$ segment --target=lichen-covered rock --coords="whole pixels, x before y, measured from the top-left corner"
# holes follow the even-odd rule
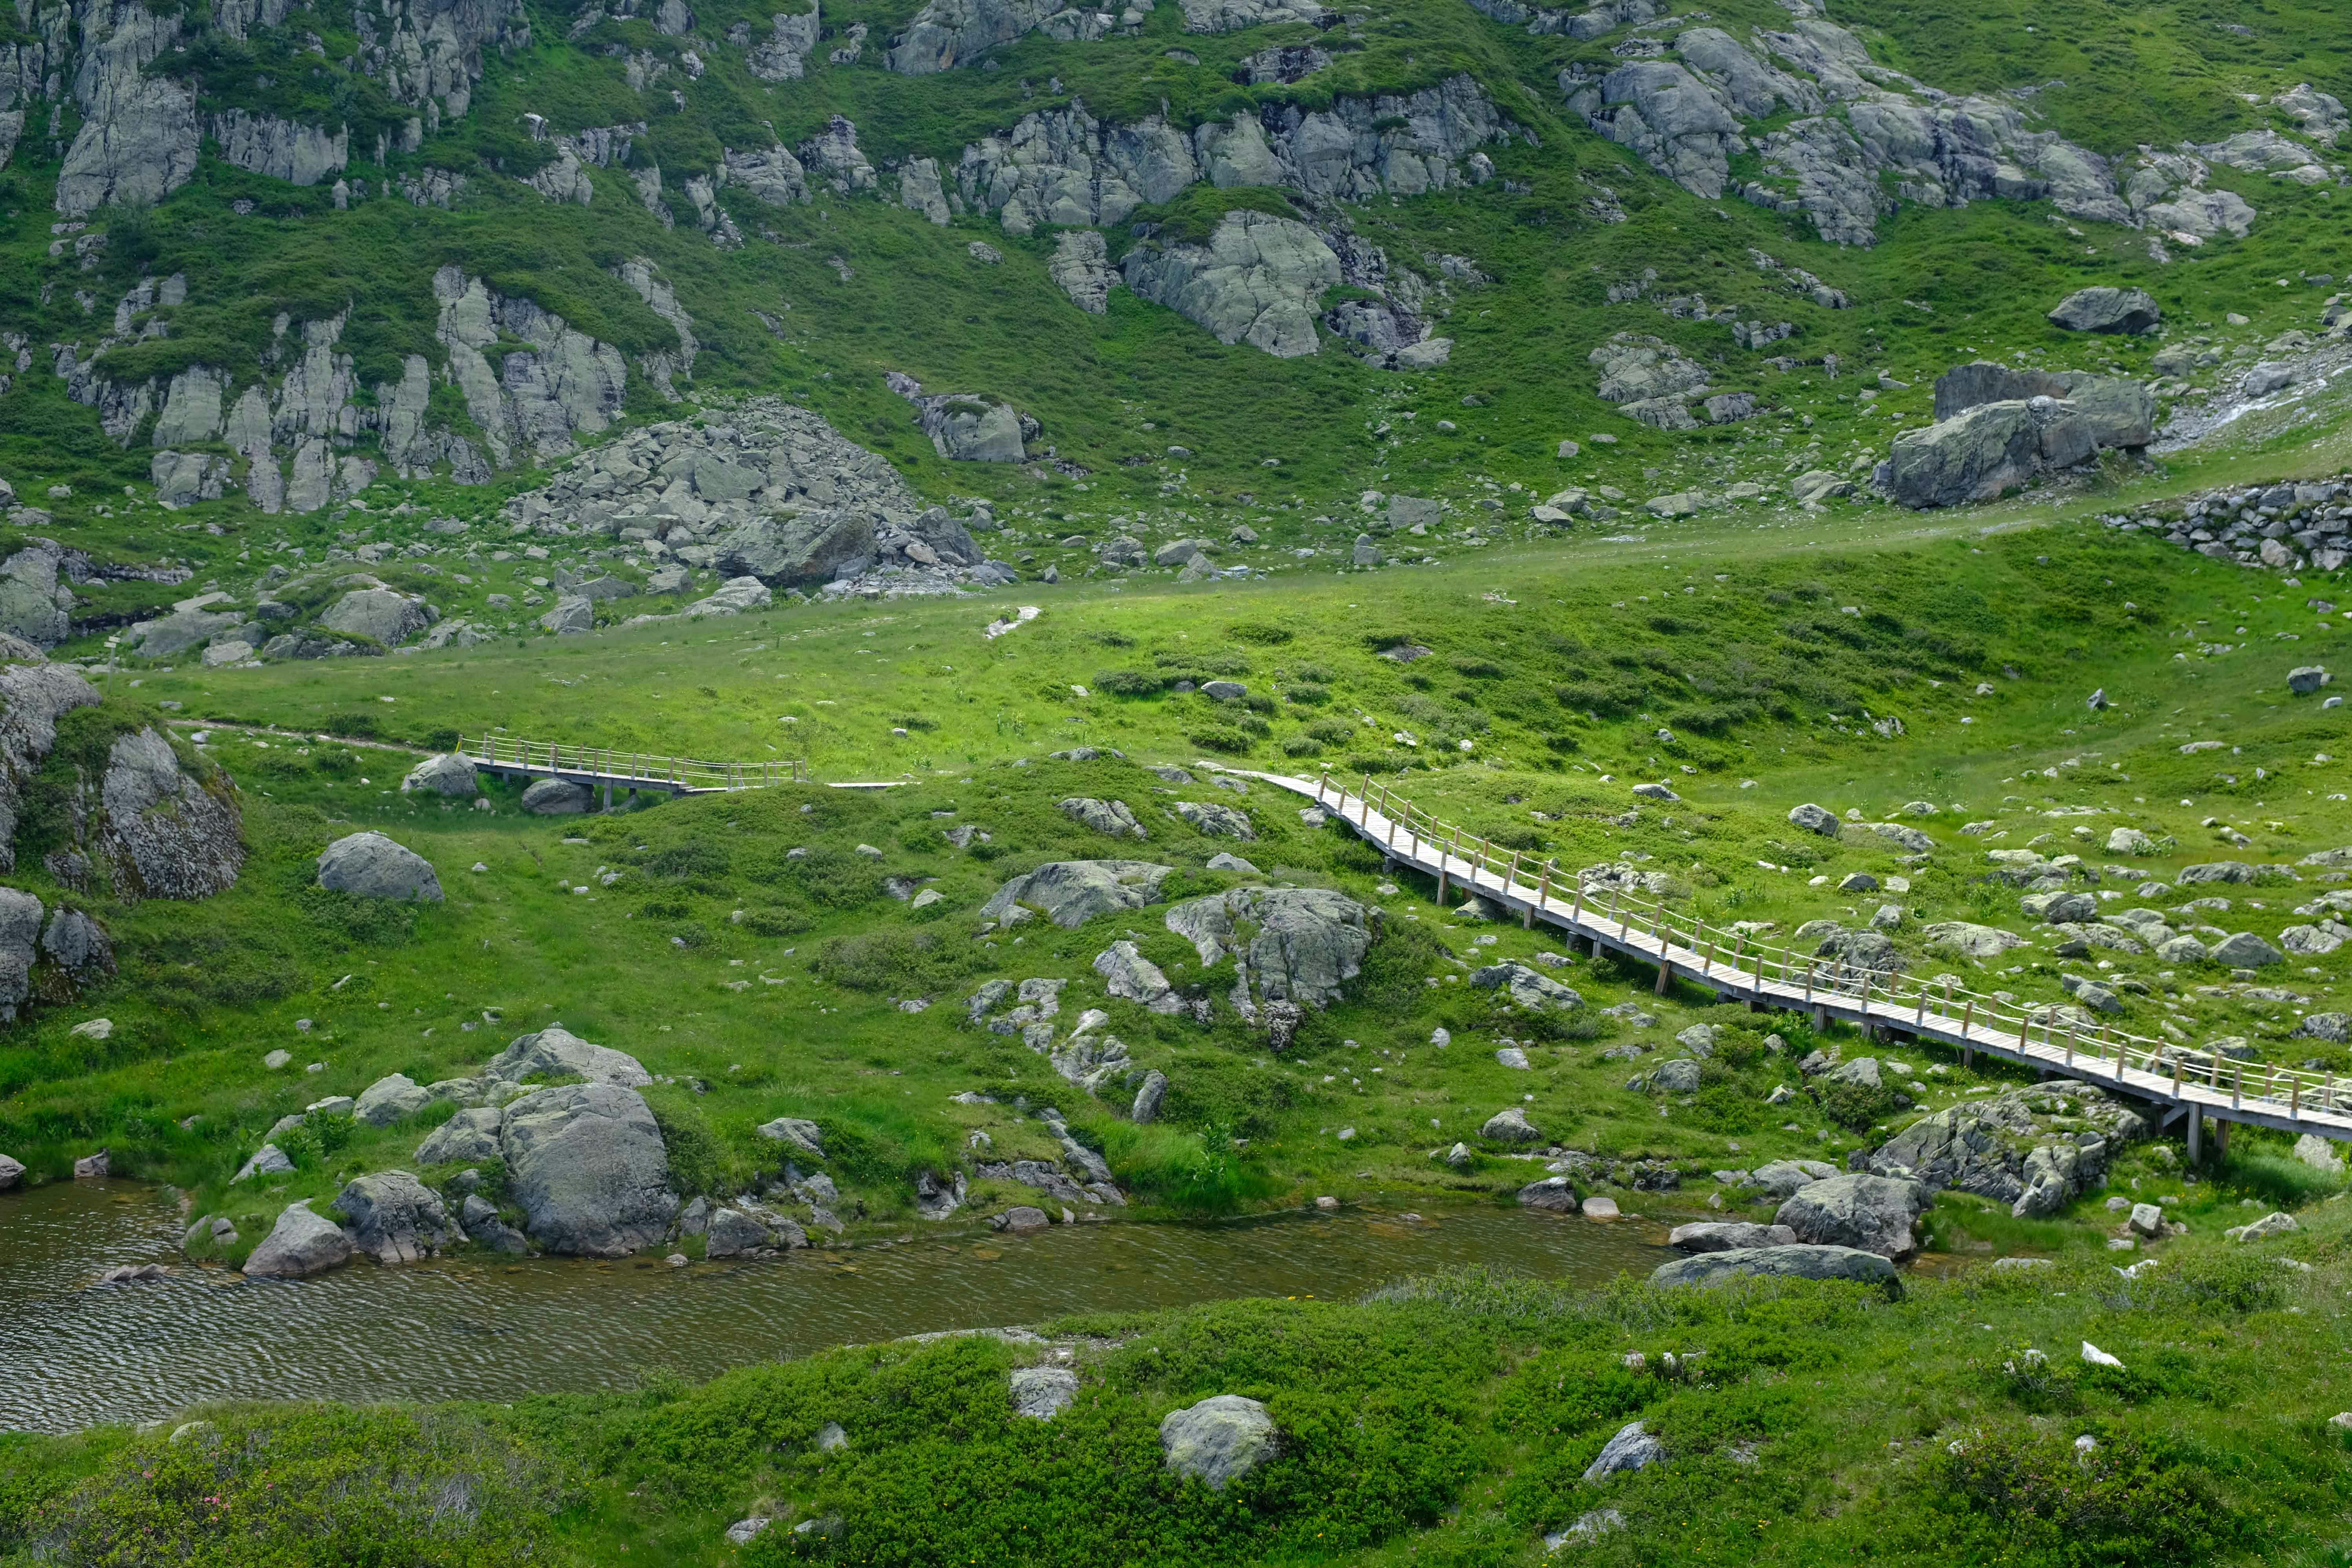
[[[436,872],[430,862],[384,835],[365,830],[336,841],[317,858],[317,878],[321,888],[367,898],[439,902],[445,898]]]
[[[1129,251],[1122,265],[1127,286],[1139,297],[1171,309],[1205,327],[1224,344],[1246,342],[1276,357],[1296,357],[1317,353],[1316,312],[1322,292],[1345,282],[1339,260],[1319,234],[1295,220],[1251,211],[1234,211],[1223,216],[1205,245],[1145,243]]]
[[[475,1164],[504,1157],[499,1133],[505,1112],[498,1107],[462,1108],[422,1142],[414,1153],[417,1164],[424,1166],[442,1164]]]
[[[1149,834],[1138,821],[1132,810],[1124,801],[1073,796],[1059,802],[1059,809],[1074,820],[1097,832],[1112,837],[1129,837],[1140,841],[1149,839]]]
[[[1911,1123],[1866,1157],[1867,1169],[1878,1174],[1915,1179],[1931,1191],[1951,1187],[2009,1205],[2021,1215],[2045,1215],[2098,1184],[2117,1145],[2154,1135],[2144,1118],[2093,1087],[2027,1089],[1957,1105]]]
[[[1257,835],[1247,814],[1239,808],[1217,803],[1179,802],[1174,808],[1179,816],[1204,836],[1223,837],[1244,841],[1255,841]]]
[[[523,810],[530,814],[545,816],[583,814],[593,809],[595,796],[586,784],[575,780],[541,777],[525,788],[520,803]]]
[[[1710,1286],[1742,1278],[1775,1277],[1818,1280],[1841,1279],[1868,1284],[1885,1284],[1897,1279],[1895,1268],[1889,1258],[1876,1252],[1844,1246],[1800,1244],[1705,1252],[1662,1265],[1649,1277],[1653,1286]]]
[[[1277,1428],[1265,1405],[1239,1395],[1215,1395],[1165,1415],[1160,1428],[1165,1465],[1178,1475],[1199,1479],[1218,1491],[1278,1452]]]
[[[670,1185],[666,1145],[649,1108],[635,1090],[604,1082],[542,1089],[507,1106],[500,1134],[511,1195],[526,1213],[529,1235],[549,1252],[619,1258],[663,1240],[679,1203]]]
[[[104,870],[116,896],[127,901],[155,898],[191,900],[213,896],[234,885],[245,858],[241,816],[231,784],[217,770],[205,770],[202,779],[184,768],[171,742],[153,727],[116,737],[92,804],[86,784],[79,803],[93,858]]]
[[[301,1278],[323,1272],[348,1262],[353,1249],[350,1237],[331,1221],[312,1211],[307,1199],[289,1204],[275,1222],[271,1233],[256,1247],[242,1269],[247,1278]]]
[[[1060,927],[1072,930],[1101,913],[1139,909],[1158,900],[1160,886],[1174,868],[1148,862],[1116,860],[1052,861],[1004,882],[980,911],[982,918],[1013,923],[1034,910]]]
[[[446,797],[470,798],[480,793],[476,766],[470,758],[460,753],[444,753],[427,757],[405,775],[400,787],[404,793],[428,792]]]
[[[1056,249],[1049,264],[1049,277],[1082,311],[1097,315],[1106,314],[1108,290],[1119,276],[1109,266],[1106,241],[1099,232],[1090,228],[1065,229],[1057,237]]]
[[[1279,1002],[1320,1007],[1339,995],[1346,982],[1357,976],[1372,941],[1372,911],[1350,898],[1331,889],[1239,888],[1172,905],[1164,919],[1167,929],[1193,942],[1205,966],[1231,956],[1236,964],[1237,991],[1260,1005]]]
[[[1675,1226],[1668,1237],[1668,1245],[1692,1254],[1794,1245],[1799,1239],[1791,1227],[1780,1225],[1762,1225],[1747,1222],[1696,1222]]]
[[[1502,989],[1516,1005],[1536,1010],[1574,1011],[1584,1005],[1580,994],[1523,963],[1508,960],[1502,963],[1475,971],[1470,976],[1470,984],[1483,989]]]
[[[2068,331],[2112,333],[2140,334],[2152,330],[2161,320],[2161,309],[2150,296],[2139,289],[2096,286],[2076,290],[2047,313],[2049,321]]]
[[[433,1092],[403,1074],[395,1073],[375,1080],[354,1101],[353,1118],[374,1127],[386,1127],[419,1111],[435,1101]]]
[[[587,1042],[556,1024],[546,1029],[520,1036],[485,1066],[481,1077],[498,1082],[519,1083],[540,1078],[577,1075],[593,1082],[628,1088],[641,1088],[654,1080],[643,1065],[628,1053]]]
[[[1893,1258],[1906,1258],[1916,1248],[1912,1228],[1931,1200],[1930,1191],[1918,1181],[1849,1173],[1806,1184],[1786,1200],[1775,1215],[1775,1223],[1789,1226],[1803,1243],[1855,1247]]]
[[[355,1178],[341,1190],[332,1205],[349,1217],[352,1243],[358,1250],[386,1265],[422,1261],[450,1243],[455,1231],[440,1198],[408,1172],[395,1171]]]
[[[319,616],[320,625],[346,637],[365,637],[386,647],[395,647],[428,628],[432,620],[424,599],[384,587],[352,588]]]

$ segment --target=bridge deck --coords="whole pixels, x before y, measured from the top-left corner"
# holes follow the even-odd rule
[[[1610,949],[1658,968],[1660,992],[1678,973],[1729,1000],[1885,1030],[1998,1058],[2189,1113],[2192,1138],[2206,1117],[2352,1142],[2352,1079],[2213,1057],[2101,1025],[2078,1007],[2011,1003],[1969,989],[1952,975],[1927,981],[1829,962],[1719,928],[1625,888],[1591,887],[1550,862],[1496,854],[1486,843],[1436,820],[1370,778],[1353,794],[1330,781],[1253,772],[1247,775],[1315,800],[1393,860],[1438,879],[1441,889],[1458,888],[1586,942],[1594,957]]]

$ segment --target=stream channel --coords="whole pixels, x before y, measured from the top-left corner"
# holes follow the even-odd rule
[[[0,1197],[0,1428],[52,1431],[164,1417],[194,1404],[232,1399],[488,1400],[629,1385],[655,1366],[699,1379],[753,1362],[931,1331],[1029,1323],[1079,1310],[1159,1308],[1248,1295],[1351,1300],[1391,1279],[1469,1263],[1591,1287],[1664,1261],[1664,1226],[1635,1219],[1609,1224],[1492,1207],[1443,1208],[1422,1199],[1208,1224],[1062,1226],[1025,1237],[968,1234],[797,1252],[781,1259],[670,1268],[656,1260],[450,1259],[394,1268],[363,1260],[310,1281],[257,1281],[179,1260],[180,1211],[165,1189],[126,1182],[55,1183]],[[163,1262],[169,1278],[128,1287],[93,1285],[109,1268]]]

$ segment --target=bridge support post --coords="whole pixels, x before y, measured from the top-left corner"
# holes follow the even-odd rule
[[[1817,1005],[1812,1011],[1812,1030],[1817,1037],[1825,1034],[1828,1024],[1828,1011],[1824,1005]]]
[[[613,786],[611,781],[608,777],[603,784],[603,809],[609,813],[613,806]]]
[[[2216,1161],[2227,1159],[2231,1122],[2226,1119],[2216,1118],[2213,1141]]]
[[[2187,1131],[2188,1163],[2193,1167],[2200,1163],[2201,1157],[2203,1118],[2201,1106],[2191,1104],[2188,1109]]]
[[[1674,973],[1674,965],[1662,956],[1659,961],[1654,989],[1654,994],[1663,995],[1667,994]]]

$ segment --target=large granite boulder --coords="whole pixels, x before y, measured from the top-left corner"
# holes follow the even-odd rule
[[[594,796],[588,785],[573,779],[542,778],[534,781],[524,791],[520,804],[526,813],[546,816],[583,814],[593,809]]]
[[[603,1082],[541,1089],[507,1106],[500,1134],[511,1196],[524,1209],[529,1235],[549,1252],[619,1258],[663,1240],[679,1203],[670,1185],[666,1145],[650,1110],[636,1090]]]
[[[320,626],[347,637],[364,637],[386,647],[395,647],[426,629],[435,618],[422,597],[404,595],[386,586],[355,588],[345,594],[318,617]]]
[[[428,792],[448,797],[469,798],[480,793],[476,766],[470,758],[457,753],[434,754],[421,762],[405,775],[400,787],[404,793]]]
[[[191,900],[210,897],[234,885],[245,857],[241,818],[233,786],[220,772],[205,768],[202,779],[184,766],[170,742],[153,727],[117,737],[110,746],[86,843],[107,873],[117,897],[129,901],[152,898]],[[83,805],[89,805],[85,780]]]
[[[1131,808],[1122,800],[1108,800],[1090,797],[1070,797],[1058,802],[1059,809],[1076,822],[1096,832],[1113,837],[1130,837],[1139,841],[1149,839],[1149,834],[1137,819]]]
[[[43,662],[39,650],[12,638],[0,640],[0,872],[15,869],[15,836],[26,789],[55,745],[57,719],[73,709],[99,704],[101,695],[76,671]]]
[[[1373,912],[1353,899],[1331,889],[1296,888],[1239,888],[1172,905],[1164,918],[1166,928],[1193,942],[1205,966],[1232,955],[1240,979],[1261,1005],[1276,1002],[1321,1006],[1339,997],[1345,983],[1357,977],[1371,943]]]
[[[576,1075],[594,1082],[637,1089],[652,1083],[652,1076],[635,1057],[622,1051],[589,1043],[558,1025],[518,1037],[484,1067],[482,1078],[502,1083],[519,1083],[536,1079]]]
[[[1912,1228],[1933,1199],[1928,1188],[1918,1181],[1851,1173],[1806,1184],[1781,1204],[1774,1223],[1790,1227],[1802,1243],[1853,1247],[1895,1259],[1907,1257],[1916,1248]]]
[[[2029,402],[1981,404],[1950,419],[1903,433],[1894,441],[1888,477],[1895,500],[1912,508],[1944,507],[1992,499],[2030,479],[2042,466],[2041,432]]]
[[[333,1205],[349,1218],[352,1241],[356,1249],[386,1265],[424,1260],[449,1244],[455,1232],[440,1198],[408,1172],[396,1171],[357,1177],[341,1189]]]
[[[2141,334],[2149,331],[2160,322],[2162,312],[2156,301],[2141,289],[2095,286],[2074,291],[2046,314],[2050,321],[2064,330],[2105,333]]]
[[[1277,1453],[1280,1436],[1266,1406],[1253,1399],[1236,1395],[1215,1395],[1165,1415],[1160,1428],[1165,1465],[1177,1475],[1197,1479],[1218,1491]]]
[[[1580,994],[1528,965],[1513,961],[1507,962],[1475,971],[1470,975],[1471,985],[1485,989],[1501,989],[1516,1005],[1534,1010],[1574,1011],[1584,1005]]]
[[[829,510],[810,510],[794,514],[760,517],[719,539],[713,565],[727,577],[754,576],[773,588],[816,585],[856,573],[872,563],[876,549],[876,531],[871,519]]]
[[[379,832],[362,831],[336,841],[317,858],[317,876],[320,887],[361,897],[439,902],[445,898],[434,867],[423,858]]]
[[[2099,1184],[2120,1144],[2153,1136],[2153,1130],[2141,1115],[2094,1088],[2072,1084],[2021,1089],[1954,1106],[1910,1123],[1865,1158],[1868,1170],[1878,1174],[1915,1179],[1933,1191],[1952,1187],[2007,1205],[2021,1218],[2047,1215]]]
[[[1884,1284],[1896,1279],[1896,1270],[1889,1258],[1875,1252],[1843,1246],[1801,1244],[1707,1252],[1671,1261],[1654,1270],[1650,1283],[1659,1287],[1711,1286],[1743,1278],[1775,1277],[1811,1279],[1843,1279],[1870,1284]]]
[[[1748,1222],[1696,1222],[1675,1226],[1668,1237],[1668,1246],[1694,1254],[1796,1245],[1798,1238],[1791,1227],[1780,1225],[1760,1225]]]
[[[982,917],[1013,924],[1036,912],[1065,929],[1074,929],[1099,914],[1143,908],[1158,900],[1160,887],[1173,868],[1151,863],[1123,860],[1052,861],[1007,880],[981,910]]]
[[[247,1278],[301,1278],[327,1271],[348,1261],[353,1249],[350,1237],[331,1221],[313,1212],[307,1198],[291,1204],[280,1214],[270,1233],[249,1256],[243,1271]]]
[[[394,1073],[373,1082],[357,1097],[352,1113],[356,1120],[376,1127],[385,1127],[420,1111],[434,1101],[434,1092],[403,1074]]]
[[[416,1163],[425,1166],[443,1164],[477,1164],[504,1157],[499,1133],[505,1113],[498,1107],[462,1108],[422,1142],[414,1153]]]

